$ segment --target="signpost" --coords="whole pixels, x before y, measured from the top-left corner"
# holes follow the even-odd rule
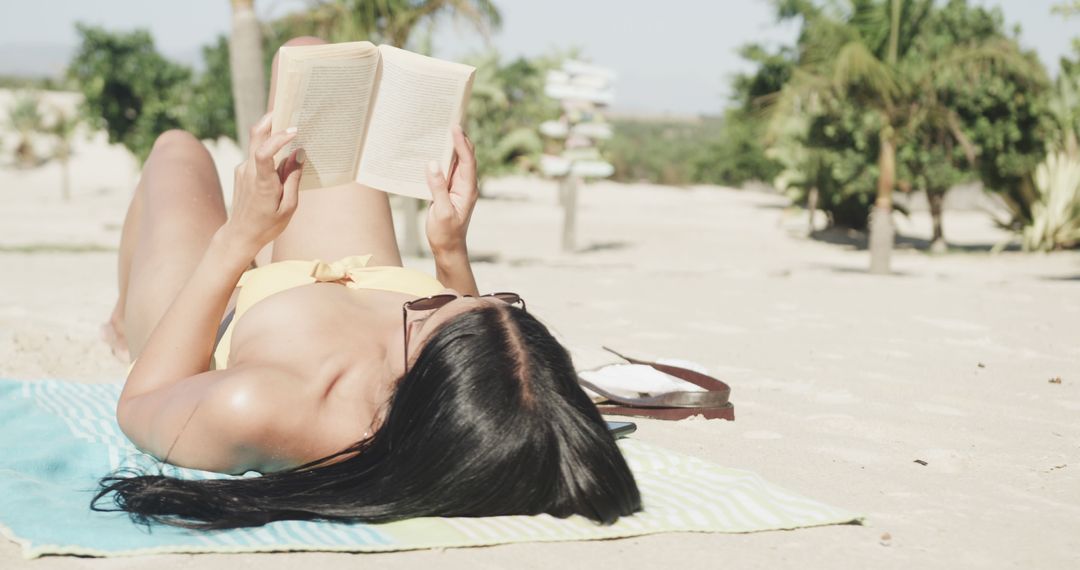
[[[541,160],[541,172],[559,181],[560,203],[564,209],[562,248],[566,253],[576,250],[576,226],[577,192],[582,179],[607,178],[613,174],[615,167],[602,159],[594,141],[611,138],[611,125],[605,121],[600,110],[614,101],[614,71],[578,61],[566,61],[559,70],[548,71],[544,94],[561,101],[562,113],[559,119],[546,121],[539,126],[540,133],[550,138],[564,141],[561,155],[544,155]]]

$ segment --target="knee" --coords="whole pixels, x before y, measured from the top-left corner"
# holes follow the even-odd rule
[[[151,154],[159,154],[166,151],[185,150],[195,148],[202,148],[202,143],[192,134],[186,131],[179,129],[170,129],[160,134],[156,139],[153,145]]]
[[[202,171],[216,172],[213,167],[213,160],[208,150],[197,137],[186,131],[178,129],[170,129],[160,134],[155,140],[150,153],[144,165],[144,173],[148,171],[155,172],[170,169],[169,165],[181,163]]]

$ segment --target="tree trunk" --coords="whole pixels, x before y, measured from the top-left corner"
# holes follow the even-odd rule
[[[817,211],[819,200],[819,189],[815,186],[809,190],[807,201],[808,217],[808,230],[807,235],[812,236],[816,230],[815,225],[816,209]]]
[[[936,254],[945,253],[947,250],[947,245],[943,233],[943,204],[945,191],[933,190],[928,189],[927,194],[932,220],[933,230],[933,234],[930,246],[930,251]]]
[[[890,259],[894,243],[894,230],[892,224],[892,195],[895,182],[895,144],[891,127],[886,126],[880,134],[879,173],[877,195],[870,219],[870,227],[869,246],[871,258],[870,263],[870,274],[890,274]]]
[[[403,200],[403,213],[405,217],[405,233],[403,247],[403,255],[410,257],[424,257],[424,251],[420,238],[421,233],[420,224],[420,219],[424,211],[423,207],[424,201],[406,196]]]
[[[898,46],[901,11],[901,0],[892,0],[891,5],[890,27],[889,44],[887,57],[887,61],[890,66],[895,68],[898,58]]]
[[[562,239],[562,250],[566,253],[573,253],[576,249],[576,229],[577,207],[577,198],[578,182],[576,178],[572,176],[568,176],[564,178],[562,195],[564,212],[564,219]]]
[[[266,100],[267,92],[263,56],[261,28],[254,11],[253,0],[232,0],[233,11],[231,36],[229,44],[231,77],[238,142],[242,151],[247,152],[249,130],[266,111]]]

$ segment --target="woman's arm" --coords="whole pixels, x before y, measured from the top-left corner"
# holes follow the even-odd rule
[[[129,374],[120,398],[122,402],[164,387],[175,381],[204,372],[208,369],[216,331],[231,294],[241,274],[248,265],[254,254],[237,244],[223,227],[216,232],[193,273],[157,324]]]
[[[279,423],[290,403],[273,396],[284,392],[266,388],[275,383],[296,382],[283,371],[248,367],[207,372],[218,322],[241,274],[259,250],[282,232],[295,210],[303,157],[302,150],[290,156],[275,170],[274,157],[295,135],[295,131],[270,135],[270,115],[266,116],[251,130],[251,155],[236,170],[232,216],[214,235],[199,264],[154,329],[128,377],[117,406],[117,420],[124,432],[139,448],[183,466],[231,472],[266,466],[265,443],[274,439],[273,426]]]
[[[252,155],[237,168],[232,217],[218,230],[193,273],[156,326],[128,377],[120,399],[121,404],[207,370],[219,321],[237,281],[257,252],[283,230],[295,209],[302,157],[299,161],[295,155],[286,160],[280,171],[274,169],[273,156],[296,135],[286,132],[270,136],[269,115],[252,129]]]
[[[466,242],[468,227],[478,196],[475,155],[472,144],[460,127],[454,126],[452,134],[456,156],[456,162],[448,182],[435,163],[430,164],[427,179],[433,200],[428,212],[426,227],[427,236],[436,263],[437,279],[444,285],[467,295],[479,295],[478,290],[469,260]]]
[[[457,251],[443,252],[433,252],[436,264],[436,279],[445,286],[467,295],[478,296],[479,292],[469,260],[467,250],[463,248]]]

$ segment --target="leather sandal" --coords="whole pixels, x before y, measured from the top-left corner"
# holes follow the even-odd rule
[[[683,367],[639,360],[625,356],[608,347],[601,347],[632,364],[649,366],[656,370],[689,382],[705,389],[705,391],[672,391],[650,396],[634,398],[616,395],[586,380],[579,377],[579,384],[607,399],[606,403],[596,405],[602,414],[645,417],[664,420],[679,420],[700,414],[706,419],[719,419],[734,420],[734,406],[729,400],[731,389],[729,385],[711,376]]]

